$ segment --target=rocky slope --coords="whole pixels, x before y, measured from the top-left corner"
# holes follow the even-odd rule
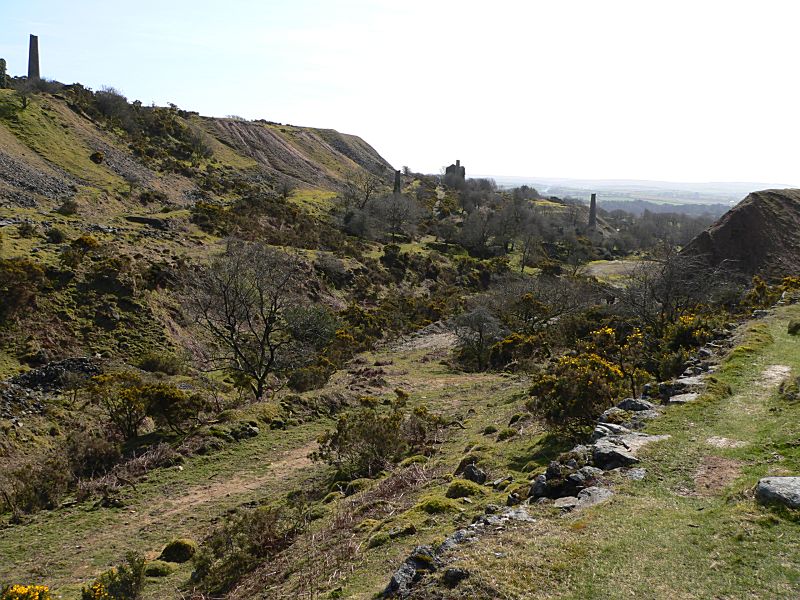
[[[686,254],[705,257],[712,266],[720,266],[750,275],[759,274],[770,277],[778,277],[795,274],[800,270],[800,239],[797,235],[800,225],[800,189],[774,189],[751,193],[744,200],[718,220],[712,227],[698,236],[682,251]]]

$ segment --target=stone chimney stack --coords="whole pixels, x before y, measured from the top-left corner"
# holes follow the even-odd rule
[[[591,196],[590,202],[589,217],[589,221],[588,225],[590,229],[595,229],[597,224],[597,210],[596,193],[592,193]]]
[[[401,194],[401,171],[396,169],[394,179],[393,194]]]
[[[38,44],[38,36],[32,34],[30,35],[29,50],[28,79],[31,80],[36,80],[40,79],[39,53]]]

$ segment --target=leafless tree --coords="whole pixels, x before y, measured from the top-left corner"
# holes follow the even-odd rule
[[[358,210],[363,210],[378,191],[379,191],[383,184],[380,178],[365,169],[353,170],[345,176],[344,183],[344,191],[346,200],[354,205]]]
[[[256,399],[262,399],[270,380],[292,345],[291,324],[287,321],[286,313],[289,308],[298,304],[298,278],[300,274],[300,264],[297,257],[261,244],[230,241],[224,255],[212,262],[209,267],[195,274],[189,283],[186,304],[198,323],[212,337],[216,349],[213,353],[212,368],[225,369],[246,380]]]
[[[378,220],[393,236],[405,233],[413,234],[417,224],[422,217],[423,211],[416,201],[407,195],[394,194],[374,201],[373,211]]]

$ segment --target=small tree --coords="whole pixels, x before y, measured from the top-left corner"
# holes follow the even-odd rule
[[[147,415],[147,404],[141,393],[142,380],[134,372],[115,372],[109,374],[94,376],[88,388],[88,392],[92,401],[99,405],[106,415],[111,424],[127,439],[131,439],[137,436],[140,428]]]
[[[475,309],[461,315],[456,320],[456,334],[459,340],[460,354],[462,359],[473,362],[479,371],[485,370],[488,364],[489,352],[491,346],[503,337],[503,329],[499,320],[485,307],[480,306]]]
[[[285,370],[295,366],[297,328],[293,328],[288,318],[290,310],[303,305],[299,292],[300,261],[294,256],[259,243],[245,243],[231,240],[224,255],[214,260],[210,266],[195,274],[187,282],[186,306],[193,314],[199,325],[210,335],[214,345],[211,358],[212,368],[226,369],[247,382],[256,400],[263,398],[271,377],[284,374]],[[309,330],[303,335],[312,335]]]

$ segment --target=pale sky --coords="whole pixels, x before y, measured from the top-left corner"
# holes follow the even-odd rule
[[[392,164],[431,173],[459,158],[470,173],[606,179],[654,179],[670,181],[749,181],[800,184],[800,80],[798,76],[800,1],[632,0],[425,1],[413,0],[226,0],[141,0],[121,2],[114,0],[3,0],[0,51],[15,76],[26,72],[28,33],[39,34],[42,76],[67,83],[80,82],[95,89],[108,84],[147,104],[172,102],[205,115],[260,118],[292,124],[332,128],[361,136]]]

